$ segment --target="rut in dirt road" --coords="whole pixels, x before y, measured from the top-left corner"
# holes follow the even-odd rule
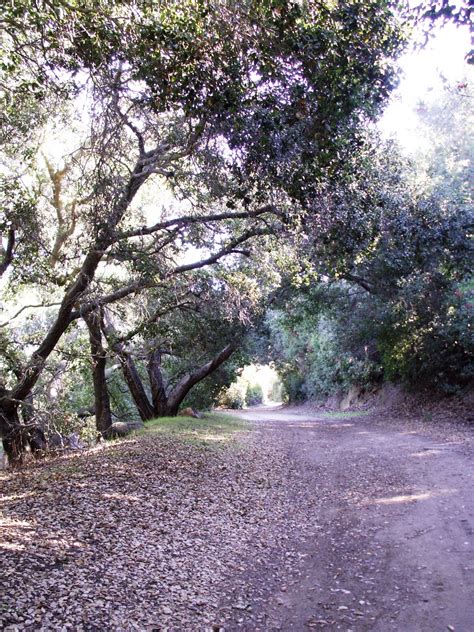
[[[244,415],[256,423],[259,433],[283,446],[293,467],[287,479],[293,505],[286,550],[272,551],[265,560],[250,554],[223,610],[228,613],[225,630],[312,630],[434,632],[442,631],[471,632],[474,628],[474,578],[473,537],[474,515],[472,462],[465,450],[473,443],[469,429],[461,439],[446,434],[433,440],[406,424],[395,427],[380,425],[377,420],[355,415],[342,418],[261,409]]]

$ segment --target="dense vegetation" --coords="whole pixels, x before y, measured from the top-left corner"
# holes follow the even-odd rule
[[[92,411],[96,429],[104,438],[114,435],[113,418],[146,420],[176,414],[181,405],[209,406],[245,363],[268,355],[268,344],[291,397],[317,396],[355,381],[394,379],[435,384],[450,391],[471,379],[470,357],[468,237],[470,223],[465,148],[461,131],[436,159],[427,155],[415,171],[393,146],[386,147],[370,128],[396,83],[396,58],[405,46],[414,17],[401,3],[384,0],[325,2],[281,0],[124,2],[36,2],[21,0],[8,4],[1,19],[2,139],[0,262],[3,320],[0,327],[0,433],[11,464],[19,464],[27,447],[42,454],[55,426],[65,432],[84,425],[81,419]],[[465,21],[466,8],[453,15],[428,2],[424,15]],[[467,85],[459,89],[449,106],[452,119],[459,117]],[[426,124],[443,125],[435,112],[427,112]]]
[[[425,131],[427,144],[409,159],[402,158],[396,146],[383,147],[372,154],[367,168],[363,167],[358,186],[353,183],[349,191],[337,188],[329,191],[332,200],[327,201],[326,224],[314,240],[308,239],[306,267],[297,287],[290,286],[279,305],[267,314],[267,329],[275,360],[280,368],[290,399],[318,398],[353,385],[372,386],[385,380],[401,381],[411,388],[428,387],[449,394],[471,383],[474,375],[472,317],[474,286],[472,280],[472,215],[470,145],[464,129],[471,113],[467,83],[448,89],[439,102],[419,106],[419,124]]]

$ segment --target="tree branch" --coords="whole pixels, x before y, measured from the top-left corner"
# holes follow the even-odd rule
[[[283,217],[283,213],[274,206],[270,204],[253,211],[245,211],[236,213],[230,212],[200,216],[195,216],[187,215],[157,223],[150,227],[144,227],[118,235],[116,240],[119,241],[123,239],[127,239],[133,237],[150,235],[157,231],[166,229],[177,225],[181,225],[185,226],[190,224],[219,222],[228,219],[245,219],[253,217],[257,217],[267,213]]]
[[[45,308],[49,307],[58,306],[62,303],[59,302],[53,302],[55,303],[42,304],[44,303],[39,304],[25,305],[20,308],[9,320],[5,322],[0,324],[0,328],[6,327],[12,321],[18,317],[24,310],[28,309]]]
[[[172,390],[168,397],[168,408],[176,414],[179,406],[192,387],[209,375],[229,358],[238,347],[238,343],[231,343],[225,347],[211,360],[194,371],[184,376],[176,385]]]
[[[241,253],[236,247],[254,237],[268,235],[273,233],[272,228],[261,228],[247,231],[239,237],[229,242],[226,246],[216,253],[207,258],[194,263],[186,264],[177,267],[167,275],[170,276],[197,269],[213,264],[226,255],[234,253]]]
[[[116,302],[133,294],[138,293],[145,289],[157,288],[164,284],[166,278],[186,272],[199,269],[216,263],[224,257],[230,254],[243,254],[248,257],[249,252],[243,252],[236,247],[254,237],[272,234],[272,228],[248,230],[242,235],[229,243],[219,251],[209,257],[193,263],[178,266],[171,270],[158,281],[148,279],[141,282],[136,282],[123,287],[116,291],[97,300],[81,305],[79,309],[70,312],[70,323],[75,320],[84,316],[98,307]]]
[[[372,284],[366,280],[359,276],[349,273],[342,275],[345,280],[351,281],[355,283],[371,294],[375,294],[375,290]]]
[[[10,228],[8,232],[7,245],[4,251],[0,243],[0,253],[3,255],[0,264],[0,278],[7,269],[11,263],[13,259],[13,251],[15,243],[15,232],[14,228]]]

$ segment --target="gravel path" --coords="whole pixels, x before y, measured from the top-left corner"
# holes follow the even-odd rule
[[[170,437],[144,437],[110,445],[102,449],[41,464],[19,475],[0,472],[0,629],[8,632],[38,630],[128,631],[311,630],[434,632],[474,630],[472,531],[474,523],[472,449],[472,432],[467,429],[430,433],[428,426],[383,423],[380,419],[355,416],[335,418],[302,410],[262,409],[243,413],[254,425],[254,431],[240,436],[238,442],[219,449],[185,443]]]

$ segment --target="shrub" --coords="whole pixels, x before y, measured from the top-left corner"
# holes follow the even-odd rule
[[[247,405],[252,406],[262,404],[264,399],[262,387],[258,384],[254,384],[248,386],[246,394],[246,401]]]
[[[236,382],[222,391],[218,399],[219,406],[232,409],[242,409],[246,404],[247,385]]]

